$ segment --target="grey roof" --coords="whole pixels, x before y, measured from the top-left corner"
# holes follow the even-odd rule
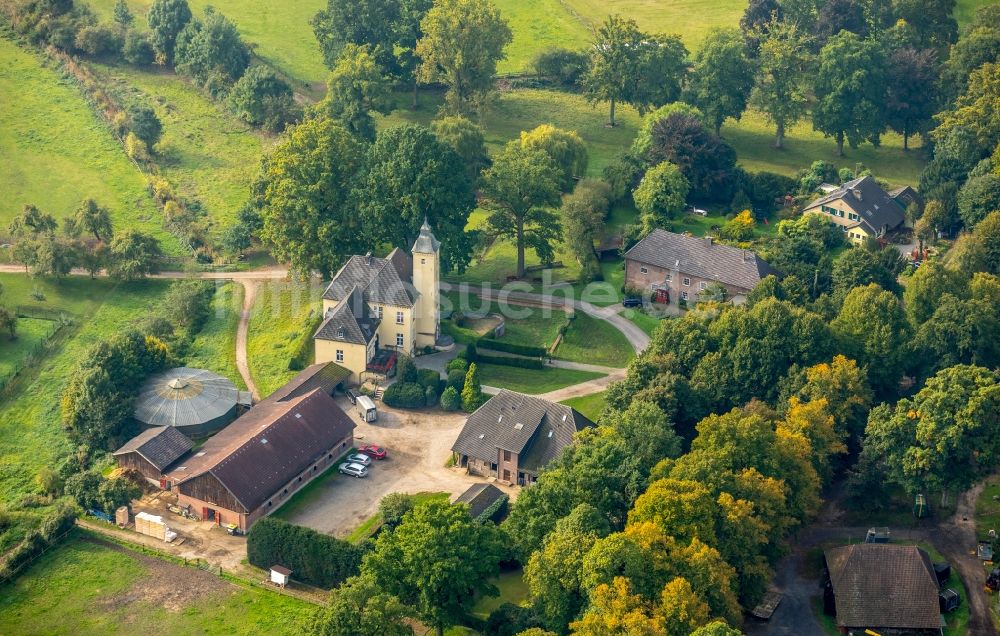
[[[175,428],[170,426],[149,428],[139,434],[113,453],[116,456],[136,452],[161,472],[193,447],[192,441]]]
[[[175,426],[180,427],[199,426],[232,416],[239,399],[239,392],[231,381],[210,371],[183,367],[178,367],[150,377],[140,390],[136,403],[134,415],[137,420],[146,426]]]
[[[360,288],[355,286],[344,300],[329,311],[314,336],[319,339],[366,345],[374,338],[380,321],[372,312],[367,302],[363,298]]]
[[[426,217],[420,229],[419,235],[411,249],[411,253],[437,253],[440,247],[440,243],[433,234]]]
[[[578,412],[570,407],[527,395],[503,389],[470,415],[452,448],[455,452],[485,461],[495,462],[498,449],[510,451],[519,455],[518,468],[536,472],[557,457],[562,448],[571,444],[575,432],[594,424]]]
[[[384,304],[402,307],[412,307],[418,295],[412,284],[412,259],[397,248],[384,259],[369,255],[363,256],[351,256],[335,276],[323,295],[323,299],[339,301],[347,297],[355,287],[361,289],[364,299],[370,303]]]
[[[825,554],[836,603],[836,619],[839,626],[859,628],[927,629],[937,630],[940,624],[937,578],[928,554],[915,546],[878,543],[862,543],[828,549]]]
[[[840,200],[858,215],[860,219],[858,223],[871,233],[877,233],[884,226],[892,229],[902,224],[905,219],[904,208],[869,175],[843,183],[839,188],[807,205],[805,211]]]
[[[767,275],[777,273],[754,252],[718,243],[709,237],[699,238],[656,229],[627,251],[624,258],[644,263],[749,290]]]
[[[471,486],[453,501],[454,505],[463,503],[468,505],[470,514],[475,520],[495,502],[499,499],[508,495],[492,484],[484,483],[478,483]]]

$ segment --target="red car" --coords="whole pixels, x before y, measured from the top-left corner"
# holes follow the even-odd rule
[[[375,445],[366,445],[358,448],[358,452],[362,453],[377,460],[381,460],[387,458],[387,453],[386,449]]]

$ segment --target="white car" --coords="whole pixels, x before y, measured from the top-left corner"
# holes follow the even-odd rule
[[[347,457],[347,462],[352,463],[359,464],[365,467],[369,466],[372,460],[368,455],[361,453],[357,453],[351,455]]]
[[[365,466],[355,463],[344,463],[339,467],[339,471],[343,474],[354,476],[358,478],[365,478],[368,474],[368,470]]]
[[[695,207],[691,207],[689,211],[690,213],[704,217],[708,217],[708,211],[706,210]]]

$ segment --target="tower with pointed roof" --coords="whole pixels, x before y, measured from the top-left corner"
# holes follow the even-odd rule
[[[439,333],[440,243],[435,237],[426,218],[411,249],[413,264],[412,283],[418,295],[415,308],[416,340],[415,344],[419,349],[428,346],[433,347],[437,341]]]

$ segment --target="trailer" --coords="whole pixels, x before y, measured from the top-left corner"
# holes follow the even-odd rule
[[[752,616],[762,620],[769,620],[773,614],[782,599],[782,594],[775,591],[767,591],[760,603],[750,612]]]
[[[369,397],[365,395],[359,395],[358,394],[356,404],[360,418],[361,417],[362,421],[370,423],[377,421],[377,409],[373,400]]]

